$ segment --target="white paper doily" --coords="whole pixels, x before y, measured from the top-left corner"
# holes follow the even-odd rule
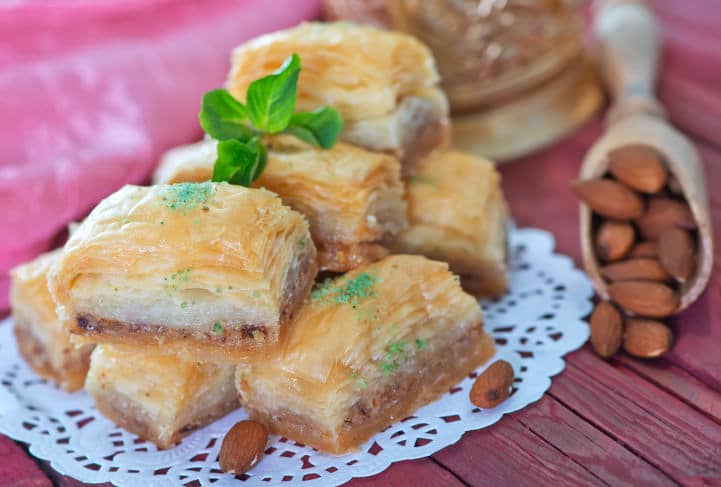
[[[20,357],[12,337],[10,323],[0,324],[0,432],[28,444],[32,455],[50,461],[53,468],[61,473],[89,483],[108,482],[124,486],[173,486],[195,481],[202,485],[293,486],[337,485],[356,477],[368,476],[381,472],[393,462],[428,456],[457,441],[465,432],[486,427],[498,421],[504,414],[518,410],[539,399],[550,386],[550,378],[564,368],[563,355],[579,347],[588,339],[588,327],[582,319],[591,309],[592,287],[585,274],[574,268],[570,258],[553,253],[553,239],[549,233],[534,229],[513,229],[510,234],[511,250],[511,291],[501,299],[482,303],[487,330],[493,334],[497,345],[497,357],[511,362],[517,375],[513,396],[492,410],[477,409],[469,402],[468,392],[477,373],[470,375],[436,402],[420,409],[411,417],[378,434],[355,453],[342,456],[327,455],[279,437],[273,437],[264,458],[250,473],[237,479],[221,472],[216,461],[223,435],[235,422],[247,416],[240,410],[192,434],[171,450],[159,451],[154,446],[119,428],[96,412],[91,400],[85,393],[67,394],[36,376]]]

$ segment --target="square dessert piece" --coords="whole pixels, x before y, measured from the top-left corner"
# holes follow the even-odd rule
[[[406,204],[403,198],[403,185],[400,179],[400,165],[396,159],[384,154],[371,152],[343,143],[338,143],[329,150],[319,149],[290,136],[267,137],[266,143],[269,149],[267,166],[254,186],[268,189],[278,194],[286,204],[308,217],[312,237],[318,250],[319,270],[342,272],[379,259],[388,253],[384,245],[393,239],[406,225]],[[163,157],[154,177],[156,183],[199,182],[211,179],[217,152],[217,141],[205,140],[198,143],[173,149]]]
[[[67,318],[72,332],[97,343],[155,345],[169,350],[174,344],[181,348],[230,357],[244,356],[248,351],[275,344],[281,327],[288,323],[310,290],[317,270],[316,253],[307,222],[302,215],[283,205],[275,193],[221,183],[206,182],[145,187],[127,186],[102,201],[71,236],[60,259],[49,275],[50,290]]]
[[[501,177],[491,162],[472,155],[453,151],[438,151],[419,163],[416,174],[407,179],[407,194],[409,226],[400,234],[393,246],[393,251],[400,253],[421,254],[431,258],[448,262],[452,271],[461,276],[464,289],[479,297],[497,297],[505,293],[508,287],[508,275],[507,262],[508,255],[507,230],[508,211],[501,187]]]
[[[401,159],[404,174],[411,172],[416,161],[438,147],[447,144],[449,137],[448,101],[439,86],[440,79],[431,50],[411,35],[344,22],[328,23],[306,23],[297,27],[260,36],[234,49],[227,87],[236,98],[244,101],[249,84],[259,77],[272,73],[290,54],[297,53],[302,61],[298,87],[297,110],[311,111],[323,106],[332,106],[340,112],[344,120],[343,140],[370,150],[386,152]]]
[[[234,366],[230,364],[204,363],[188,358],[148,353],[144,351],[122,346],[98,345],[91,356],[91,364],[85,386],[99,411],[118,425],[163,449],[172,447],[185,435],[212,422],[239,407],[234,384]]]
[[[241,404],[251,417],[263,423],[273,432],[330,453],[344,453],[357,447],[373,435],[437,398],[493,355],[493,340],[484,332],[480,306],[473,297],[463,292],[455,276],[450,273],[446,264],[422,256],[388,256],[379,262],[358,268],[334,280],[328,280],[313,291],[312,297],[301,310],[295,323],[282,337],[280,345],[271,355],[240,364],[237,373],[237,383]]]
[[[34,260],[16,267],[11,272],[10,300],[14,325],[14,333],[20,353],[28,363],[39,375],[56,382],[62,388],[68,391],[74,391],[82,388],[88,368],[90,354],[93,346],[88,345],[77,348],[72,344],[70,335],[61,322],[56,312],[56,304],[48,290],[47,275],[49,268],[60,259],[62,248],[38,257]]]

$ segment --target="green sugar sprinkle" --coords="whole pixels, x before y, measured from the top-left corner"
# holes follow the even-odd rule
[[[409,357],[408,348],[409,348],[408,343],[402,341],[390,344],[386,349],[386,353],[383,359],[379,364],[379,368],[384,375],[389,375],[396,371],[402,362],[406,361]],[[416,347],[420,350],[426,349],[426,341],[418,338],[414,340]]]
[[[424,184],[437,188],[437,184],[432,180],[423,176],[413,175],[408,178],[408,183],[413,184]]]
[[[186,301],[182,301],[184,302],[181,302],[180,307],[183,309],[187,308],[188,304]]]
[[[260,296],[260,292],[256,290],[254,292],[253,290],[252,296],[255,298],[259,298]]]
[[[298,247],[301,249],[305,248],[307,241],[306,243],[306,238],[303,238],[298,241]]]
[[[202,183],[180,183],[168,185],[162,198],[164,203],[169,209],[179,211],[184,214],[195,209],[199,206],[204,206],[214,191],[214,187],[212,183],[208,182]]]
[[[217,334],[221,334],[223,331],[223,327],[220,323],[216,321],[213,326],[214,332]]]
[[[380,279],[366,272],[363,272],[354,278],[348,281],[343,286],[333,286],[333,281],[329,278],[315,288],[311,295],[313,302],[324,304],[332,303],[335,304],[350,304],[353,308],[357,308],[362,300],[369,297],[376,297],[377,294],[373,287]]]
[[[393,343],[387,347],[385,355],[379,366],[381,371],[386,375],[393,373],[400,365],[400,361],[404,361],[407,357],[407,343],[403,341],[398,341],[400,342]]]
[[[356,380],[362,389],[366,389],[367,388],[367,384],[364,378],[360,376],[357,372],[353,372],[350,377]]]
[[[190,277],[190,273],[193,269],[189,267],[190,268],[181,269],[170,275],[162,278],[164,282],[165,280],[164,289],[168,295],[168,296],[172,296],[173,293],[180,290],[179,282],[189,282]]]

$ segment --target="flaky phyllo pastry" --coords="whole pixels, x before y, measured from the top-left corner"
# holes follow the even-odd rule
[[[76,349],[71,342],[69,333],[62,324],[56,312],[56,304],[48,290],[47,275],[49,268],[61,258],[61,249],[38,257],[34,260],[14,268],[11,273],[11,285],[10,296],[15,335],[19,350],[24,358],[39,375],[55,381],[65,390],[74,391],[82,387],[87,372],[90,353],[93,346],[84,346]]]
[[[273,354],[243,363],[238,367],[237,384],[242,405],[251,417],[262,422],[273,432],[328,452],[341,453],[354,448],[395,421],[402,419],[419,407],[435,399],[490,357],[493,352],[492,338],[483,331],[481,308],[473,297],[463,292],[456,278],[450,273],[446,264],[421,257],[398,255],[354,270],[341,277],[318,286]]]
[[[273,72],[291,53],[297,53],[303,62],[298,85],[297,109],[312,110],[328,105],[338,110],[344,119],[343,140],[370,150],[387,152],[402,160],[404,173],[410,172],[416,160],[447,141],[449,129],[447,99],[439,87],[439,76],[430,50],[413,36],[347,23],[307,23],[294,28],[261,36],[236,48],[232,57],[232,66],[227,83],[228,90],[238,99],[245,99],[248,85],[258,77]]]
[[[238,402],[234,382],[234,366],[230,364],[204,363],[190,358],[150,353],[130,347],[99,345],[92,354],[90,368],[85,386],[100,411],[118,425],[161,448],[170,448],[184,436],[237,408]]]
[[[305,217],[282,204],[276,195],[268,191],[207,182],[145,187],[127,186],[102,201],[68,240],[63,255],[50,273],[49,284],[61,312],[71,322],[71,332],[101,343],[164,345],[181,344],[186,347],[233,356],[277,341],[281,327],[288,323],[308,293],[316,273],[316,252]]]
[[[316,148],[293,137],[267,137],[268,158],[267,167],[253,186],[266,188],[278,194],[285,203],[305,215],[309,220],[312,237],[318,249],[319,269],[341,272],[378,259],[387,254],[385,244],[391,241],[406,224],[406,205],[403,199],[403,188],[400,178],[400,164],[393,157],[360,149],[340,142],[328,150]],[[210,180],[217,151],[217,141],[207,140],[174,149],[165,154],[155,174],[155,183],[197,182]]]
[[[465,153],[439,150],[419,163],[416,175],[407,178],[408,228],[401,232],[393,247],[394,251],[400,253],[422,254],[430,258],[448,262],[452,271],[461,276],[464,289],[477,296],[496,297],[505,293],[508,287],[507,264],[507,227],[508,211],[501,187],[500,175],[491,162]]]

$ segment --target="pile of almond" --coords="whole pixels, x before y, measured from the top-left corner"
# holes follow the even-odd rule
[[[657,357],[668,351],[672,343],[671,329],[660,320],[673,314],[679,306],[679,290],[681,285],[693,276],[697,261],[696,248],[697,226],[678,182],[668,171],[661,154],[648,146],[630,145],[609,152],[609,174],[599,179],[575,182],[573,186],[577,194],[592,210],[595,252],[601,265],[600,274],[608,282],[608,291],[612,302],[603,301],[598,304],[590,318],[592,347],[601,357],[611,357],[622,346],[627,353],[642,358]]]

